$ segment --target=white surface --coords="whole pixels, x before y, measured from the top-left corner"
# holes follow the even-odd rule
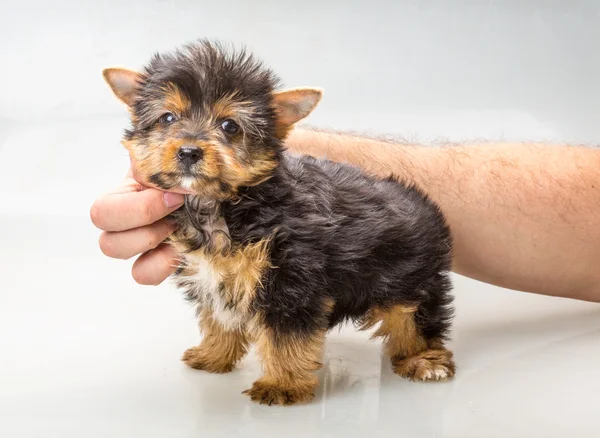
[[[597,305],[508,291],[456,277],[457,314],[452,345],[459,368],[456,379],[446,384],[415,384],[395,376],[381,354],[380,345],[347,328],[329,335],[319,394],[312,405],[284,408],[253,405],[241,394],[259,374],[259,365],[252,354],[230,375],[216,376],[188,369],[178,360],[183,351],[199,341],[193,313],[173,287],[145,288],[135,285],[129,275],[129,263],[106,259],[97,248],[98,231],[89,223],[88,209],[96,195],[119,183],[128,162],[118,141],[127,119],[101,80],[100,69],[109,64],[141,65],[152,51],[171,47],[198,36],[216,36],[249,44],[293,86],[309,84],[326,88],[326,97],[310,122],[340,129],[374,130],[420,139],[504,138],[594,142],[600,138],[599,6],[596,2],[497,2],[391,1],[356,7],[349,2],[160,2],[37,2],[3,4],[0,20],[0,234],[0,437],[207,437],[284,435],[291,437],[366,436],[445,437],[450,438],[599,436],[597,396],[600,391],[600,310]]]

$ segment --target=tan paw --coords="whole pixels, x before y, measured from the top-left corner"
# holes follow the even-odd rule
[[[299,403],[305,403],[310,401],[314,398],[316,385],[315,383],[307,382],[303,382],[297,385],[280,385],[273,383],[268,383],[262,380],[257,380],[251,388],[243,392],[248,395],[252,401],[262,404],[273,405],[280,405],[287,406]]]
[[[190,348],[184,352],[181,360],[185,362],[190,367],[195,369],[202,370],[213,373],[227,373],[232,371],[235,366],[235,362],[229,361],[229,360],[217,357],[208,350],[200,346]]]
[[[447,380],[454,376],[455,372],[455,365],[452,359],[453,355],[451,351],[443,349],[427,350],[415,356],[402,359],[396,359],[392,360],[393,369],[396,374],[414,381],[442,381]]]

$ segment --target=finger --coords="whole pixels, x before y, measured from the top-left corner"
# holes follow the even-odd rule
[[[167,238],[174,231],[175,226],[163,219],[151,225],[120,232],[103,232],[99,239],[99,244],[103,253],[109,257],[121,259],[128,259],[134,256],[155,248]]]
[[[132,177],[127,177],[121,185],[117,188],[110,191],[110,194],[119,194],[137,192],[145,190],[149,187],[144,186],[139,183]]]
[[[132,276],[137,283],[144,285],[158,285],[175,272],[179,264],[179,259],[174,248],[167,244],[161,244],[155,249],[141,255],[134,263],[132,269]]]
[[[149,225],[164,217],[182,205],[184,201],[184,195],[152,189],[126,193],[110,194],[102,197],[93,204],[90,213],[92,221],[98,228],[107,231],[122,231]]]

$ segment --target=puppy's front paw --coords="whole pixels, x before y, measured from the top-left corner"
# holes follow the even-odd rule
[[[252,401],[262,404],[273,405],[273,404],[287,406],[299,403],[305,403],[311,401],[314,397],[315,393],[316,383],[310,382],[300,382],[297,384],[281,384],[270,382],[261,379],[253,383],[253,387],[243,392],[248,395]]]
[[[414,381],[440,381],[447,380],[455,375],[455,365],[452,359],[452,352],[444,349],[428,350],[414,356],[407,358],[392,360],[393,369],[396,374]]]
[[[235,367],[235,363],[227,359],[229,358],[221,358],[217,356],[208,349],[201,345],[199,346],[190,348],[184,352],[181,360],[185,362],[190,367],[195,369],[202,370],[213,373],[227,373],[232,371]]]

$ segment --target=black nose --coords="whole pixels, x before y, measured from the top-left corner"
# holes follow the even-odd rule
[[[194,146],[182,146],[177,153],[178,160],[187,167],[189,167],[198,162],[202,158],[203,154],[202,149]]]

